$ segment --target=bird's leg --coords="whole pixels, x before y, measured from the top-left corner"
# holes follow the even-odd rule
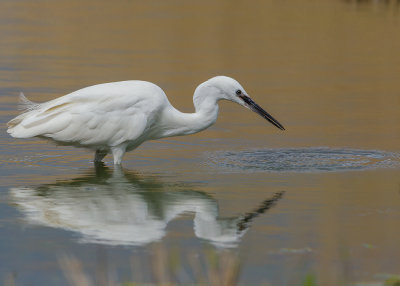
[[[122,158],[125,153],[126,150],[126,146],[115,146],[117,147],[112,147],[111,149],[114,160],[114,165],[118,165],[121,164]]]
[[[108,151],[104,150],[98,150],[100,149],[96,150],[94,160],[95,163],[100,162],[101,162],[104,157],[108,154]]]

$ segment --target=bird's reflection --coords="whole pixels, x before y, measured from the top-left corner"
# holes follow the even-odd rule
[[[35,224],[64,229],[76,232],[81,235],[80,241],[87,243],[98,243],[112,245],[142,245],[162,239],[165,235],[168,223],[183,213],[194,213],[194,232],[197,237],[207,240],[213,244],[222,247],[236,247],[249,226],[249,223],[257,216],[267,210],[281,198],[282,193],[277,193],[273,197],[262,202],[259,207],[252,211],[240,216],[227,218],[219,217],[218,202],[206,193],[167,183],[160,182],[159,178],[141,176],[118,168],[111,171],[102,164],[96,166],[95,170],[82,177],[68,181],[44,185],[34,188],[27,187],[13,188],[10,191],[13,200],[17,206],[25,215],[28,222]]]

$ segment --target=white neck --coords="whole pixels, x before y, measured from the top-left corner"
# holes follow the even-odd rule
[[[219,108],[217,101],[222,98],[215,94],[217,91],[210,88],[202,83],[195,91],[193,99],[195,109],[195,113],[183,113],[179,111],[172,106],[167,107],[163,112],[161,119],[161,125],[163,129],[162,137],[186,135],[196,133],[205,129],[212,125],[217,120]]]

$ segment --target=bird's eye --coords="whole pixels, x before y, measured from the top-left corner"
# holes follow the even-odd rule
[[[237,95],[241,95],[242,93],[243,92],[239,89],[235,91],[237,92],[236,93]]]

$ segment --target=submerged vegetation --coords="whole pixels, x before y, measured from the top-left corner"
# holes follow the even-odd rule
[[[103,263],[102,271],[97,270],[93,277],[86,271],[82,262],[75,257],[70,255],[64,255],[60,257],[59,264],[66,278],[71,286],[93,286],[97,285],[108,286],[123,286],[156,285],[168,286],[179,285],[215,285],[226,286],[237,285],[240,272],[240,260],[236,253],[228,251],[218,251],[210,249],[206,249],[203,254],[193,253],[187,255],[183,255],[177,251],[167,251],[163,246],[156,246],[152,252],[149,265],[146,265],[140,257],[133,256],[131,260],[131,279],[122,281],[116,281],[111,274],[104,260]]]

